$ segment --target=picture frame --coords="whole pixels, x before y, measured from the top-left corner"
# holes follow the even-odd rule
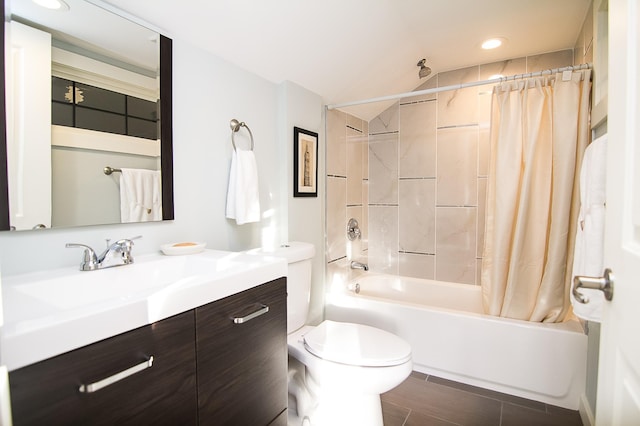
[[[318,185],[318,134],[298,127],[294,127],[293,166],[294,197],[317,197]]]

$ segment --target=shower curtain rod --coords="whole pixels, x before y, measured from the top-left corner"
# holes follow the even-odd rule
[[[411,97],[435,93],[452,90],[456,90],[465,88],[509,81],[514,80],[553,74],[566,71],[574,71],[588,69],[592,69],[592,63],[562,67],[535,72],[520,74],[504,77],[499,77],[491,79],[434,88],[402,93],[355,101],[327,105],[328,110],[377,102]]]

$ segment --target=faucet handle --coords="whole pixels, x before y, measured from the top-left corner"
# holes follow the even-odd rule
[[[134,260],[131,254],[132,246],[134,245],[133,240],[143,238],[139,235],[134,237],[122,239],[116,242],[122,250],[122,259],[125,264],[133,263]]]
[[[133,245],[133,240],[139,239],[142,238],[142,235],[140,235],[130,238],[125,238],[118,241],[117,240],[117,244],[126,247],[129,251]]]
[[[350,218],[348,222],[347,229],[347,235],[349,240],[352,241],[361,238],[361,231],[359,227],[358,221],[354,218]]]
[[[98,268],[98,264],[97,257],[93,249],[87,245],[76,243],[68,243],[64,246],[67,248],[84,248],[83,259],[80,265],[80,270],[87,271],[94,270]]]
[[[139,239],[142,238],[142,234],[137,236],[129,238],[125,238],[117,240],[114,244],[114,246],[117,246],[129,249],[130,250],[133,244],[133,240]],[[112,240],[110,239],[106,239],[107,247],[108,250],[111,246],[110,242]]]

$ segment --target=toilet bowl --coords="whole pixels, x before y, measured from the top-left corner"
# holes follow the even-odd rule
[[[355,391],[373,394],[381,394],[398,385],[398,376],[402,376],[401,381],[412,371],[411,348],[404,340],[392,334],[379,329],[359,324],[334,322],[326,320],[316,327],[306,326],[288,336],[289,354],[304,364],[308,369],[315,383],[334,391],[341,391],[346,385],[351,393]]]
[[[380,394],[392,389],[408,377],[412,369],[411,347],[406,341],[386,331],[360,324],[338,322],[326,320],[315,326],[305,324],[308,311],[311,281],[311,260],[315,253],[312,244],[293,242],[272,250],[255,250],[251,252],[287,258],[288,263],[287,288],[289,375],[289,392],[288,425],[329,426],[354,425],[383,426]]]
[[[290,376],[293,368],[299,374],[304,376],[305,394],[301,397],[308,400],[300,404],[300,396],[295,395],[295,389],[288,389],[297,407],[290,406],[289,424],[302,424],[305,418],[309,419],[311,425],[383,425],[380,394],[390,390],[400,384],[412,371],[411,349],[407,342],[392,334],[372,327],[356,324],[325,321],[315,327],[307,325],[288,335],[288,347],[290,358]],[[297,366],[292,366],[291,357],[297,361]]]

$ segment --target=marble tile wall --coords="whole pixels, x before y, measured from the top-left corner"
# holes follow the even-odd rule
[[[574,64],[593,63],[593,3],[592,3],[586,17],[574,49]]]
[[[329,263],[335,263],[347,259],[362,260],[362,252],[367,249],[369,211],[367,207],[369,198],[368,181],[369,166],[368,149],[368,123],[361,119],[337,110],[329,110],[327,114],[327,222],[326,226],[327,244],[327,258]],[[346,229],[349,218],[354,218],[358,221],[362,234],[360,239],[352,242],[347,239]]]
[[[489,160],[489,128],[492,86],[478,86],[400,100],[368,123],[347,113],[333,110],[327,112],[327,252],[329,279],[336,273],[349,275],[348,266],[350,259],[366,261],[372,271],[478,285],[484,237],[485,199]],[[511,75],[570,65],[575,61],[573,49],[485,64],[441,73],[429,79],[416,90],[488,79],[498,74]],[[362,238],[351,243],[346,236],[347,220],[353,216],[360,224]]]

